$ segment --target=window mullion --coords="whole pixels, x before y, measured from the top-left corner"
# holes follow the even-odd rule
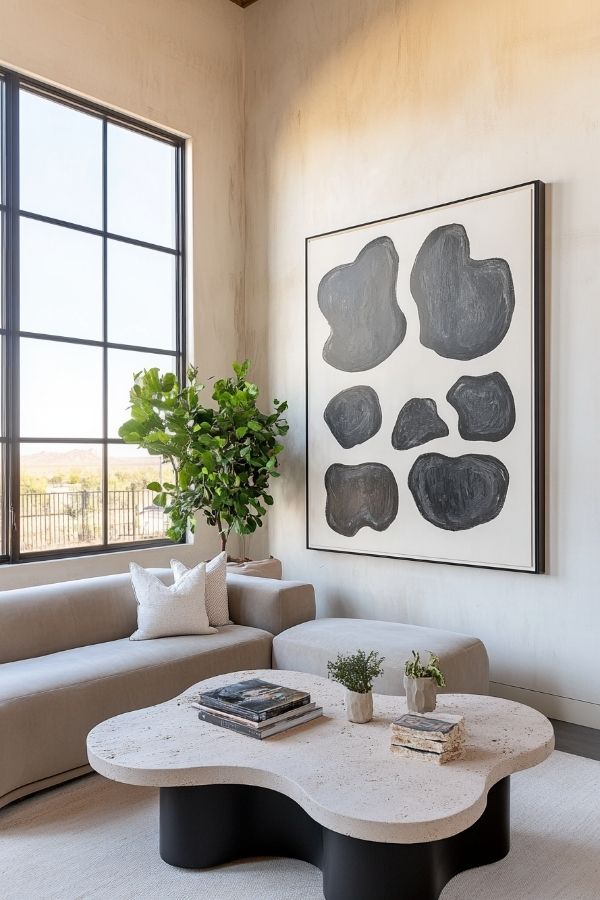
[[[19,210],[19,78],[9,74],[5,80],[6,120],[6,232],[5,247],[6,251],[5,312],[6,321],[5,388],[6,415],[5,422],[7,445],[7,484],[6,497],[7,546],[10,562],[18,562],[20,552],[20,458],[19,435],[20,426],[19,363],[19,231],[20,227]]]
[[[107,345],[108,337],[108,241],[107,237],[108,223],[107,194],[107,143],[107,120],[103,119],[102,145],[102,224],[103,232],[102,243],[103,247],[102,266],[103,339],[104,343],[103,352],[102,416],[103,420],[102,469],[102,513],[103,543],[106,547],[109,543],[108,450],[107,440],[108,434],[108,349]]]

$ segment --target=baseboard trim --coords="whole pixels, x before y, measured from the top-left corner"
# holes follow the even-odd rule
[[[600,704],[575,699],[492,681],[490,685],[490,693],[495,696],[520,702],[533,707],[551,718],[592,728],[600,729]]]

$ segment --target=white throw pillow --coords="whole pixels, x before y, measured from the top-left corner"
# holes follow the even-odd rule
[[[215,629],[210,627],[204,600],[206,573],[206,567],[203,563],[190,570],[173,585],[167,586],[156,576],[135,563],[129,563],[133,588],[138,604],[138,628],[131,636],[130,640],[145,640],[171,636],[214,633]]]
[[[229,614],[226,575],[227,575],[227,554],[224,550],[206,564],[206,585],[204,594],[206,609],[210,625],[215,626],[223,626],[229,624]],[[182,562],[172,558],[171,565],[176,585],[190,570]]]

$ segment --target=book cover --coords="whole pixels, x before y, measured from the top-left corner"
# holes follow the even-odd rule
[[[191,706],[202,711],[216,714],[248,727],[255,729],[261,729],[275,723],[312,710],[316,707],[316,703],[312,702],[298,707],[293,708],[281,714],[262,721],[257,722],[231,713],[205,706],[201,703],[193,702]]]
[[[431,739],[448,740],[450,736],[463,732],[464,726],[464,720],[462,716],[455,716],[435,717],[428,715],[406,714],[391,722],[392,733],[403,734],[417,733],[426,735]]]
[[[259,722],[279,715],[291,709],[306,705],[310,702],[310,694],[264,681],[260,679],[250,679],[215,689],[199,695],[202,705],[234,714],[243,718]]]
[[[257,739],[261,740],[276,734],[284,732],[322,716],[322,707],[316,707],[307,712],[299,711],[296,716],[271,724],[264,728],[253,728],[247,723],[243,724],[228,717],[221,715],[216,711],[202,710],[198,712],[199,719],[226,729]]]

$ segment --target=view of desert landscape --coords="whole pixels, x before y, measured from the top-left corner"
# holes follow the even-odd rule
[[[23,550],[31,552],[48,551],[65,547],[102,544],[105,513],[109,543],[124,543],[141,540],[150,540],[163,537],[168,523],[162,509],[153,505],[153,493],[146,488],[148,482],[170,480],[170,467],[159,457],[153,457],[135,448],[119,444],[108,444],[107,460],[108,502],[106,512],[102,501],[103,455],[101,444],[45,444],[34,443],[21,445],[20,508]]]

